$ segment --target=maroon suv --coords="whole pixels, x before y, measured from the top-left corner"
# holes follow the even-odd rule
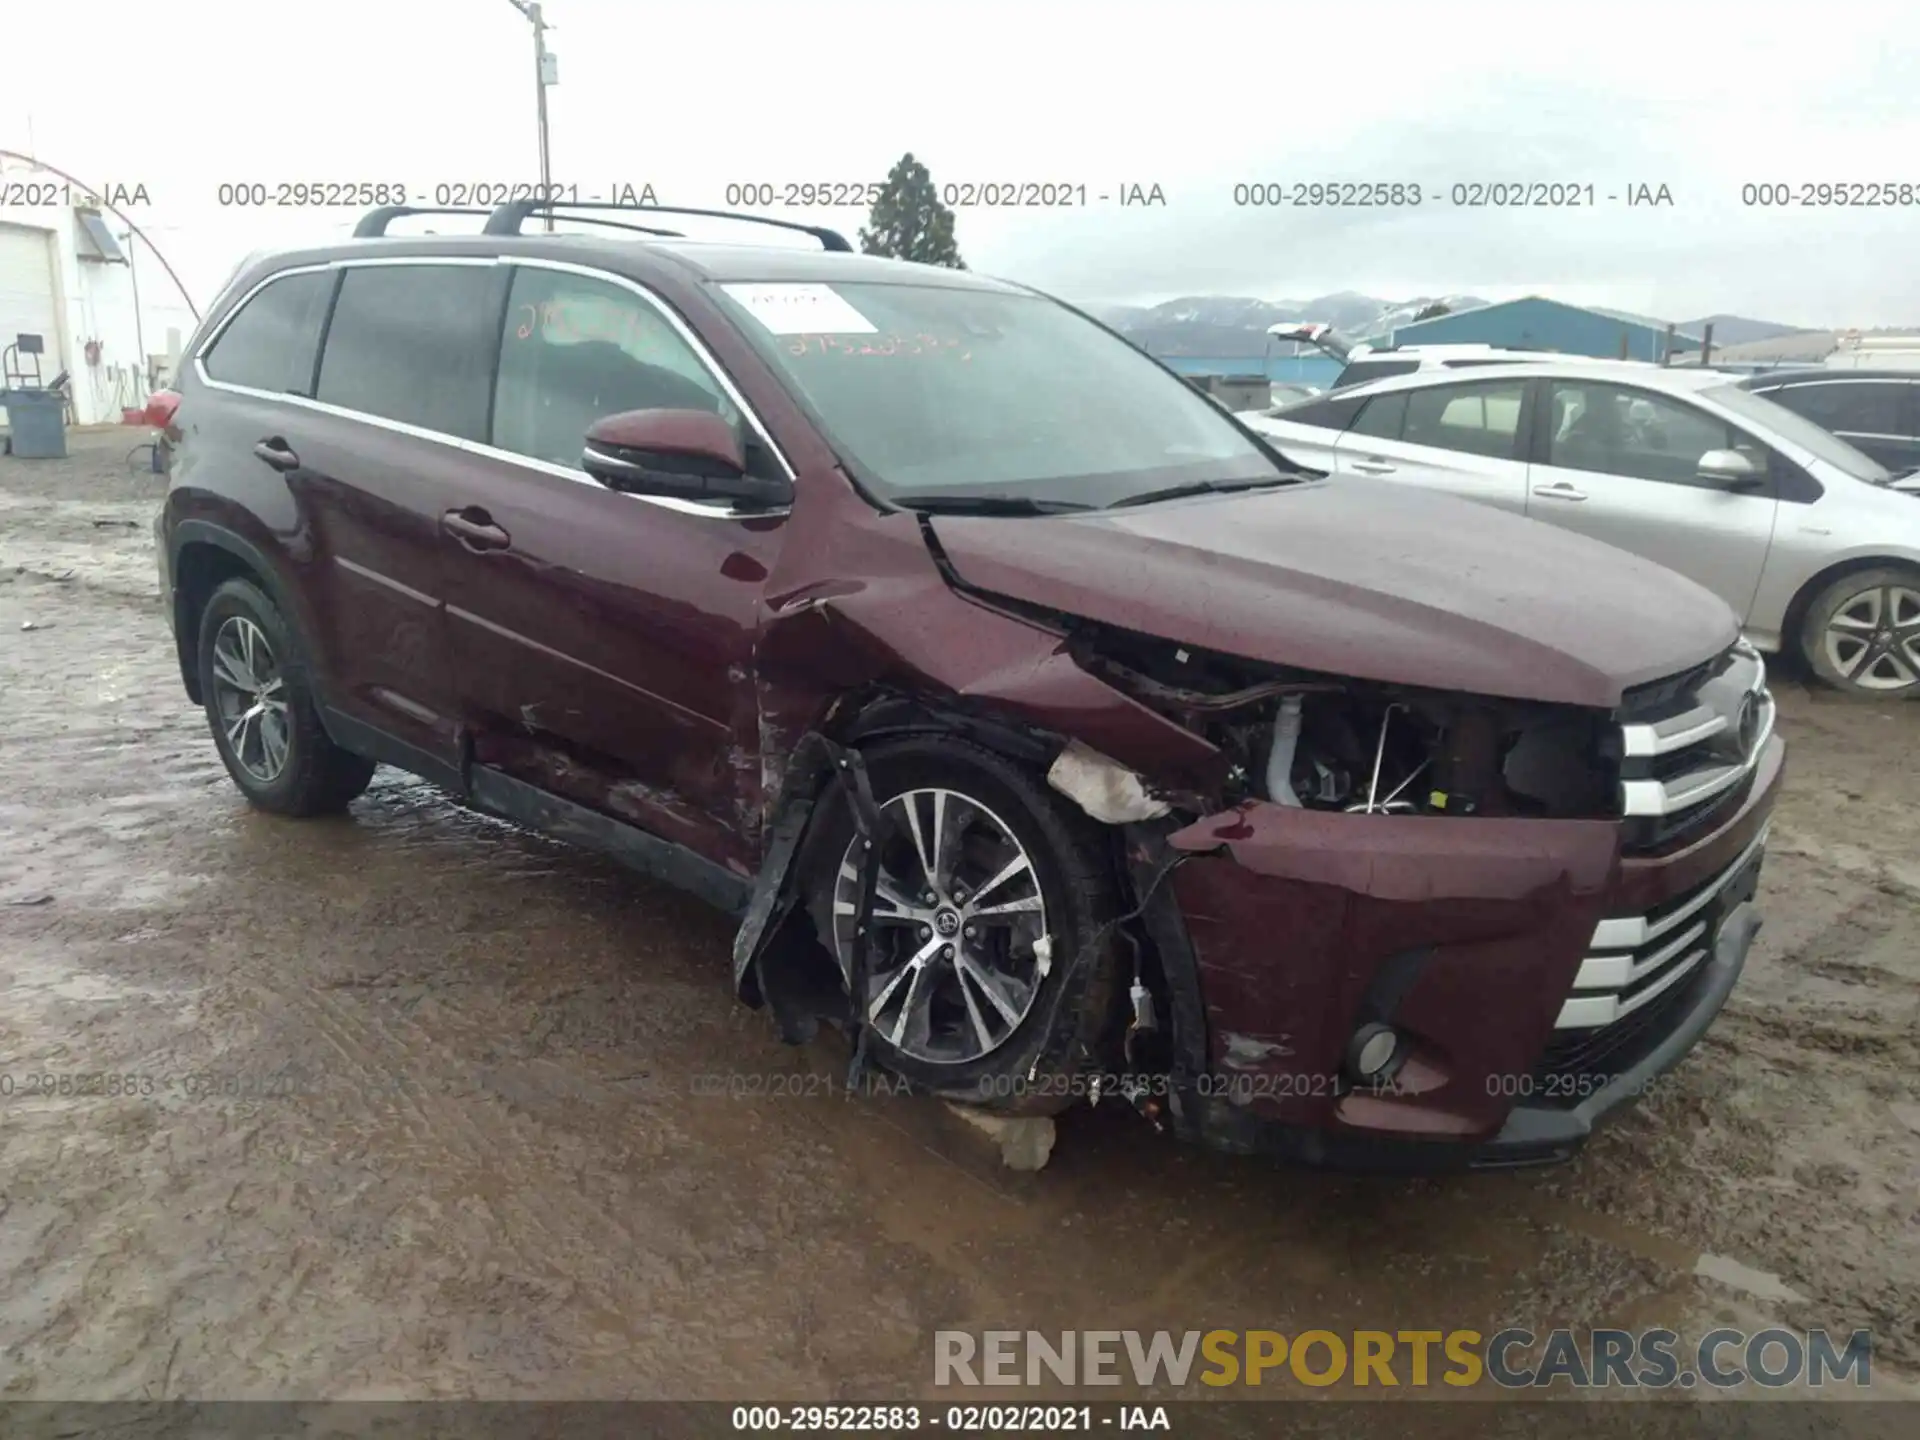
[[[182,674],[238,787],[260,808],[300,816],[344,808],[382,762],[431,778],[467,804],[613,853],[736,912],[735,986],[793,1041],[837,1024],[867,1060],[933,1092],[1018,1110],[1120,1094],[1188,1139],[1339,1164],[1506,1164],[1559,1158],[1684,1054],[1723,1006],[1759,923],[1752,899],[1783,757],[1761,662],[1720,600],[1669,571],[1555,528],[1417,491],[1302,472],[1156,362],[1074,309],[1014,284],[852,254],[837,234],[806,227],[805,248],[690,243],[658,228],[521,235],[528,205],[495,211],[480,234],[397,238],[376,212],[351,241],[252,262],[191,342],[167,438],[172,484],[157,531]]]

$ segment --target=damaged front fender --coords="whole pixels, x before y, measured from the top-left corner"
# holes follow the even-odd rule
[[[755,744],[760,782],[756,817],[763,859],[734,949],[735,988],[749,1004],[772,1003],[765,986],[790,963],[774,952],[798,939],[796,866],[809,826],[834,783],[837,748],[909,731],[954,734],[1039,766],[1056,765],[1056,786],[1107,823],[1166,813],[1166,801],[1148,793],[1146,780],[1199,792],[1218,791],[1226,766],[1216,746],[1081,667],[1062,634],[955,591],[944,577],[917,520],[908,514],[840,513],[811,520],[796,509],[794,528],[767,588],[755,655],[754,713],[736,724]]]

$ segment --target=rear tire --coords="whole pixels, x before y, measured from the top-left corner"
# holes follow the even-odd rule
[[[1056,1114],[1081,1096],[1115,1010],[1117,951],[1105,926],[1118,911],[1103,835],[1088,819],[1023,769],[986,749],[958,741],[928,737],[878,746],[864,757],[882,820],[882,894],[876,896],[869,990],[869,1053],[894,1074],[938,1094],[1005,1113]],[[836,791],[814,827],[807,848],[808,906],[817,934],[850,979],[860,859],[854,815],[844,792]],[[922,857],[931,854],[936,875],[929,878]]]
[[[1855,572],[1838,578],[1819,593],[1808,607],[1799,638],[1801,652],[1812,672],[1828,686],[1855,698],[1881,700],[1920,698],[1920,572],[1896,565]]]
[[[305,665],[288,621],[263,591],[249,580],[237,578],[225,582],[213,593],[200,618],[197,652],[201,694],[215,742],[231,778],[253,806],[273,813],[301,817],[340,812],[368,787],[376,763],[335,746],[320,722]]]

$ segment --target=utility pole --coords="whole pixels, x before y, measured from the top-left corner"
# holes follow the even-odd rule
[[[545,47],[544,34],[550,27],[545,23],[540,0],[509,0],[526,17],[532,25],[536,66],[536,88],[540,181],[542,198],[552,200],[547,101],[547,88],[557,82],[557,66],[555,58]],[[545,229],[550,233],[555,229],[551,210],[544,212]]]

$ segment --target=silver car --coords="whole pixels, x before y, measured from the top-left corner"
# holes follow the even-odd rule
[[[1552,366],[1497,364],[1462,373],[1434,370],[1379,380],[1287,408],[1281,416],[1243,415],[1240,419],[1300,463],[1339,474],[1362,474],[1437,489],[1587,534],[1671,567],[1719,594],[1743,617],[1748,638],[1763,651],[1792,649],[1826,682],[1844,691],[1886,697],[1920,695],[1920,496],[1920,478],[1895,475],[1827,431],[1711,370],[1562,360]]]

